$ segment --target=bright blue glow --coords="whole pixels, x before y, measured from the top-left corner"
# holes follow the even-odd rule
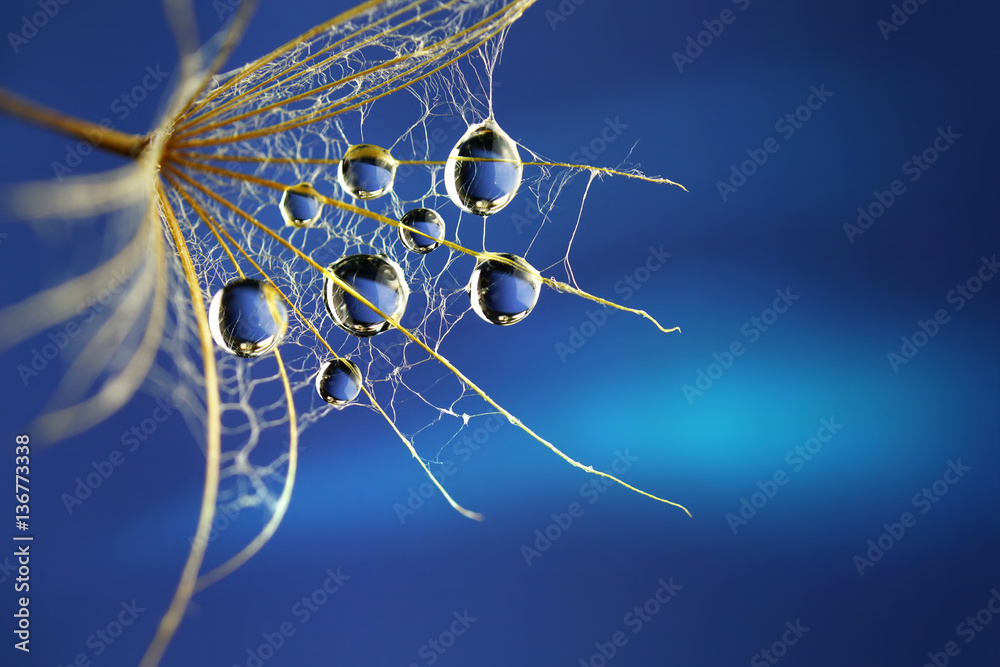
[[[581,287],[645,310],[684,333],[666,335],[626,313],[616,313],[574,348],[594,305],[549,290],[532,316],[516,327],[490,327],[467,315],[442,350],[531,427],[585,463],[609,470],[620,451],[637,458],[622,476],[630,483],[688,506],[695,518],[615,487],[591,496],[592,480],[505,423],[478,448],[418,439],[419,452],[456,465],[443,479],[458,501],[487,515],[482,525],[459,517],[438,495],[419,496],[424,476],[403,446],[369,410],[346,408],[304,432],[301,470],[289,515],[272,544],[230,579],[199,595],[163,665],[238,665],[286,620],[297,630],[267,665],[426,665],[418,650],[466,608],[478,620],[435,665],[577,665],[621,629],[629,639],[608,666],[746,664],[798,618],[811,630],[778,665],[921,664],[952,639],[960,643],[955,666],[993,664],[1000,638],[996,619],[966,645],[954,627],[986,605],[996,580],[1000,405],[999,282],[991,281],[958,312],[946,295],[999,249],[997,198],[982,195],[995,169],[993,91],[997,7],[926,3],[885,41],[876,24],[891,15],[890,3],[728,3],[631,3],[626,11],[588,1],[564,18],[555,0],[537,3],[511,30],[493,92],[496,117],[516,140],[552,159],[580,159],[611,167],[622,161],[685,183],[691,192],[610,178],[593,182],[570,257]],[[33,660],[68,665],[81,653],[97,664],[136,664],[178,580],[197,514],[205,458],[176,412],[155,423],[156,401],[140,396],[109,421],[67,442],[34,451]],[[127,131],[144,131],[157,111],[153,98],[122,117],[110,105],[142,80],[146,65],[174,69],[174,43],[157,3],[69,3],[18,52],[0,48],[0,86]],[[4,225],[0,248],[5,305],[83,267],[99,240],[69,226],[79,256],[37,239],[26,226]],[[51,395],[68,357],[59,357],[25,385],[17,373],[59,328],[3,353],[7,446]],[[7,160],[0,162],[2,183],[50,177],[75,142],[0,118]],[[247,62],[349,5],[264,3],[233,63]],[[950,123],[963,137],[852,245],[842,227],[902,175],[901,166]],[[775,132],[774,124],[824,82],[836,94],[724,203],[715,184]],[[585,173],[567,186],[527,259],[558,276],[586,182]],[[511,205],[488,220],[488,248],[523,253],[541,222],[515,227],[532,196],[524,186]],[[896,374],[885,356],[942,307],[952,320]],[[909,510],[917,523],[861,578],[851,560]],[[337,566],[353,578],[304,625],[290,610]],[[529,568],[519,550],[576,502],[585,513]],[[654,593],[660,578],[672,578],[685,589],[636,634],[622,620]],[[781,469],[790,481],[734,536],[725,519]],[[86,641],[133,599],[146,611],[98,658]],[[263,523],[249,510],[211,544],[210,566],[235,553]],[[672,59],[727,7],[737,18],[681,73]],[[737,340],[746,352],[690,404],[682,390]],[[755,341],[740,331],[787,287],[802,297]],[[832,416],[845,427],[797,471],[784,459]],[[924,514],[912,501],[958,459],[972,469]],[[115,449],[125,460],[70,514],[63,500],[100,469]],[[15,0],[0,7],[4,35],[40,9],[33,0]],[[673,255],[636,290],[625,283],[660,245]],[[79,173],[122,166],[121,159],[95,153],[84,158]],[[386,128],[407,128],[413,119],[376,104]],[[212,3],[197,3],[206,32],[220,23]],[[412,489],[423,504],[401,524],[395,505],[407,506]],[[461,130],[438,146],[443,160]]]

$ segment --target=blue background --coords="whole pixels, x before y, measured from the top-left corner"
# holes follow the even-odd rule
[[[447,340],[445,351],[523,421],[587,463],[606,469],[621,451],[636,458],[625,479],[690,507],[694,517],[618,488],[586,496],[590,480],[511,427],[502,425],[468,461],[446,449],[458,472],[446,479],[455,498],[488,516],[482,525],[461,518],[435,496],[402,524],[393,509],[425,480],[377,416],[358,410],[341,412],[305,433],[301,474],[289,514],[274,540],[241,571],[197,597],[163,665],[238,665],[286,620],[297,630],[265,665],[428,665],[421,646],[447,629],[456,611],[477,619],[435,665],[601,665],[597,646],[623,630],[627,641],[607,663],[620,666],[767,664],[757,653],[781,641],[787,622],[809,628],[779,661],[788,665],[922,665],[953,640],[961,651],[949,664],[972,667],[999,663],[1000,618],[966,641],[956,628],[1000,590],[998,281],[989,282],[959,312],[946,296],[1000,250],[996,196],[996,7],[979,2],[927,2],[885,41],[876,24],[893,12],[888,2],[707,2],[562,3],[565,21],[555,0],[541,0],[512,28],[496,78],[496,117],[516,140],[553,158],[566,158],[598,137],[610,118],[625,128],[596,158],[607,166],[626,159],[685,184],[691,191],[611,178],[591,187],[571,256],[581,286],[606,297],[660,245],[673,255],[628,302],[684,329],[670,336],[619,313],[563,361],[555,349],[586,321],[591,304],[546,290],[533,316],[515,327],[487,331],[470,318]],[[194,528],[204,461],[181,417],[172,416],[71,516],[59,499],[156,407],[152,398],[139,396],[111,420],[49,450],[35,449],[33,473],[32,654],[14,652],[4,628],[3,664],[64,665],[83,653],[96,665],[135,665],[168,602]],[[110,102],[141,80],[146,65],[175,68],[175,51],[157,4],[71,2],[17,53],[0,43],[0,85],[88,119],[111,117]],[[97,239],[54,227],[70,248],[20,226],[4,226],[0,249],[6,304],[85,267]],[[50,177],[52,161],[63,159],[68,140],[2,118],[1,182]],[[246,62],[341,9],[332,3],[265,3],[232,62]],[[25,388],[16,371],[45,335],[5,352],[0,368],[4,440],[25,429],[59,376],[52,368]],[[585,182],[577,178],[532,253],[556,262],[566,248]],[[894,371],[886,357],[940,308],[951,318],[914,358]],[[781,147],[724,202],[716,185],[771,136]],[[843,228],[898,178],[906,192],[852,244]],[[737,18],[681,72],[671,58],[727,7]],[[338,567],[351,579],[303,625],[292,607]],[[146,611],[98,657],[87,639],[133,600]],[[901,168],[949,126],[961,138],[912,184]],[[780,470],[789,478],[735,535],[726,518]],[[917,521],[861,576],[854,561],[906,511]],[[584,512],[528,566],[521,551],[576,501]],[[635,633],[625,617],[670,578],[682,588]],[[683,390],[738,340],[746,352],[690,402]],[[790,138],[775,123],[806,102],[813,85],[834,93]],[[970,469],[925,513],[912,500],[957,461]],[[779,288],[800,298],[754,341],[740,330],[770,307]],[[844,427],[797,471],[785,455],[815,436],[824,418]],[[36,5],[18,0],[2,3],[0,29],[6,36]],[[231,551],[261,523],[249,512],[219,539]],[[148,101],[115,126],[139,133],[151,124],[157,105]],[[80,171],[97,171],[121,162],[95,153]],[[12,579],[1,571],[4,609],[13,608]],[[220,25],[207,1],[200,10],[206,33]],[[509,236],[516,251],[531,237]]]

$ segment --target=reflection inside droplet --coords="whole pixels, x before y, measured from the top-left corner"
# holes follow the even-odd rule
[[[316,379],[316,389],[320,397],[326,402],[337,407],[342,407],[354,401],[360,393],[362,380],[360,371],[356,364],[346,359],[336,358],[327,361],[322,365]]]
[[[402,271],[396,263],[381,255],[356,254],[345,257],[330,266],[329,270],[351,289],[386,315],[398,321],[404,313],[409,293]],[[326,276],[324,282],[324,299],[327,310],[336,325],[347,332],[360,337],[373,336],[390,328],[391,324],[381,315]]]
[[[490,119],[478,125],[470,127],[452,150],[446,162],[444,174],[446,189],[453,203],[468,212],[483,216],[491,215],[506,206],[514,197],[521,182],[523,168],[515,142],[504,132],[494,120]]]
[[[209,323],[213,338],[218,345],[230,353],[242,357],[254,357],[262,355],[277,345],[283,336],[287,327],[287,309],[279,293],[270,285],[259,280],[239,278],[230,282],[214,295],[209,308]]]
[[[523,259],[514,255],[503,253],[498,253],[479,260],[473,272],[470,283],[470,297],[473,310],[484,320],[493,324],[505,326],[521,321],[529,314],[536,304],[539,296],[542,282],[537,272]]]
[[[404,245],[411,251],[422,254],[429,253],[439,246],[445,235],[445,224],[440,215],[435,210],[424,208],[417,208],[406,212],[400,221],[401,225],[412,228],[421,234],[406,229],[402,226],[398,227],[399,236]]]
[[[310,183],[304,182],[284,190],[279,206],[282,216],[288,226],[302,227],[311,226],[320,216],[322,209],[322,204],[317,193]]]
[[[350,148],[341,160],[338,175],[338,180],[342,188],[354,197],[365,200],[376,198],[385,194],[392,189],[397,163],[386,149],[371,144],[360,144]]]

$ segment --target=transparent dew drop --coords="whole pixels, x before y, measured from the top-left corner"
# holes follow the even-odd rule
[[[271,285],[258,280],[240,278],[229,282],[215,294],[210,304],[208,317],[212,336],[217,344],[231,354],[246,358],[260,356],[274,348],[281,340],[287,328],[287,309],[278,292]]]
[[[357,398],[361,389],[362,377],[358,366],[349,360],[341,358],[334,358],[323,363],[316,378],[316,390],[320,397],[326,402],[339,408],[351,403]]]
[[[338,172],[338,180],[342,188],[354,197],[364,200],[377,198],[391,191],[398,164],[386,149],[371,144],[362,144],[350,147],[341,160]]]
[[[516,323],[524,319],[536,305],[540,293],[542,282],[536,270],[522,258],[507,253],[496,253],[479,260],[473,272],[470,282],[470,295],[472,308],[482,319],[493,324],[504,326]]]
[[[304,182],[287,188],[283,194],[279,204],[281,213],[286,225],[297,227],[309,227],[319,219],[323,206],[318,193],[309,182]]]
[[[428,236],[415,233],[402,227],[398,227],[399,237],[408,250],[422,254],[429,253],[439,246],[445,235],[445,222],[435,210],[424,208],[417,208],[406,212],[399,222]]]
[[[404,313],[409,294],[409,289],[404,279],[402,270],[396,263],[382,255],[357,254],[344,257],[329,267],[330,271],[358,294],[383,313],[398,321]],[[324,300],[328,313],[336,325],[348,333],[360,337],[369,337],[387,330],[392,326],[387,320],[357,298],[344,290],[328,277],[325,276],[323,290]]]
[[[494,120],[490,119],[478,125],[470,127],[452,150],[446,162],[444,174],[446,189],[453,203],[465,211],[486,217],[499,211],[512,200],[520,186],[523,168],[516,144],[499,126]]]

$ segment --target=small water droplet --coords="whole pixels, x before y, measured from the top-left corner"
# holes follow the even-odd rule
[[[396,263],[381,255],[356,254],[345,257],[328,267],[331,272],[384,314],[398,321],[404,313],[409,293],[402,270]],[[329,278],[325,276],[323,291],[327,310],[336,325],[350,334],[361,337],[372,336],[387,330],[392,326],[387,320],[357,298],[345,291]]]
[[[485,321],[502,326],[513,324],[522,320],[528,315],[537,303],[542,283],[536,271],[522,258],[507,253],[489,254],[478,261],[470,280],[470,297],[473,310]]]
[[[399,222],[428,236],[415,233],[402,227],[398,228],[399,236],[404,245],[411,251],[422,254],[429,253],[439,246],[445,235],[445,224],[440,215],[435,210],[424,208],[417,208],[406,212]]]
[[[338,179],[342,188],[356,198],[367,200],[382,196],[392,189],[396,169],[398,164],[386,149],[370,144],[360,144],[350,148],[342,158],[338,173]]]
[[[246,358],[260,356],[275,347],[283,337],[287,327],[287,309],[279,293],[271,285],[258,280],[241,278],[231,281],[214,295],[209,308],[209,323],[213,338],[220,347],[237,356]]]
[[[470,127],[452,150],[446,162],[444,178],[447,191],[453,203],[467,212],[482,216],[488,216],[502,209],[513,199],[521,182],[523,168],[516,144],[500,127],[494,120],[490,119],[478,125]]]
[[[307,227],[313,224],[320,216],[323,206],[318,194],[309,182],[304,182],[286,189],[280,201],[279,206],[282,215],[287,225],[297,227]]]
[[[339,408],[344,406],[354,401],[360,393],[362,381],[361,373],[357,365],[347,359],[335,358],[324,362],[320,369],[316,379],[316,389],[320,397],[326,402]]]

